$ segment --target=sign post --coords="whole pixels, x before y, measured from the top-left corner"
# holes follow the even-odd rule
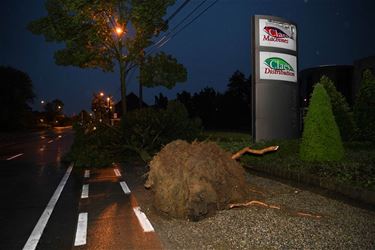
[[[297,79],[298,67],[297,34],[297,28],[295,24],[280,17],[255,15],[253,18],[252,26],[253,30],[252,35],[252,63],[253,67],[252,88],[252,134],[255,141],[278,139],[297,138],[299,135],[298,88]]]

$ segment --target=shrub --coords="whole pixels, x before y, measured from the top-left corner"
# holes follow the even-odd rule
[[[321,76],[320,82],[324,87],[328,94],[330,98],[332,109],[333,114],[336,122],[339,128],[342,139],[346,141],[350,140],[353,138],[355,131],[355,127],[353,115],[345,98],[340,92],[338,92],[333,82],[326,76]]]
[[[318,83],[314,88],[305,120],[305,125],[302,138],[302,142],[300,148],[300,158],[305,161],[337,161],[343,158],[344,154],[344,149],[338,128],[333,115],[329,97],[322,84]]]
[[[125,144],[131,146],[140,153],[153,153],[161,149],[162,146],[174,140],[179,139],[191,141],[200,136],[201,129],[200,120],[193,120],[189,119],[187,110],[184,105],[178,102],[171,101],[169,102],[166,110],[151,108],[147,108],[133,111],[128,113],[126,118],[122,124]]]
[[[107,166],[114,162],[132,159],[137,155],[147,162],[151,159],[151,154],[157,152],[164,145],[176,139],[182,139],[191,141],[199,136],[201,129],[199,121],[189,119],[188,114],[185,108],[182,104],[174,102],[170,102],[166,110],[160,110],[152,108],[148,108],[137,110],[127,113],[121,129],[101,123],[84,125],[75,124],[75,138],[73,144],[69,153],[64,157],[64,161],[69,162],[74,161],[76,166],[89,167],[100,167]]]
[[[116,160],[118,147],[121,143],[120,138],[121,138],[116,130],[104,124],[99,124],[87,126],[83,126],[75,123],[74,128],[75,132],[75,136],[74,141],[71,147],[69,152],[64,156],[63,161],[68,162],[74,162],[76,167],[87,167],[91,168],[96,167],[105,167],[110,165]]]
[[[363,78],[362,82],[361,87],[357,96],[354,108],[354,116],[358,129],[358,137],[362,140],[375,141],[375,78],[373,74],[372,74],[370,70],[366,70],[363,75]]]

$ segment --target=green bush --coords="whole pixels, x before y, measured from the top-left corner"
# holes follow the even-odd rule
[[[337,161],[342,159],[344,155],[344,149],[338,128],[333,115],[329,97],[322,84],[319,83],[315,85],[310,102],[305,120],[301,146],[300,147],[300,158],[304,161]]]
[[[174,140],[181,139],[191,141],[200,136],[201,128],[199,121],[189,119],[188,114],[185,108],[182,104],[175,102],[170,102],[166,110],[160,110],[152,108],[147,108],[133,111],[126,114],[126,119],[123,120],[122,129],[120,129],[101,123],[82,125],[77,124],[74,126],[75,132],[75,138],[69,153],[64,157],[64,161],[69,162],[75,162],[75,166],[88,167],[102,167],[110,165],[114,162],[132,159],[139,157],[147,162],[151,159],[151,155],[160,150],[161,147]]]
[[[355,127],[353,115],[345,98],[340,92],[338,92],[333,82],[326,76],[321,76],[320,82],[324,87],[328,94],[330,98],[332,109],[333,114],[336,122],[339,128],[341,137],[344,141],[348,141],[352,139],[354,135],[355,131]]]
[[[201,130],[201,125],[199,120],[193,120],[189,119],[187,110],[184,105],[178,102],[171,101],[169,102],[166,110],[151,108],[146,108],[129,112],[126,116],[126,118],[122,124],[125,144],[130,145],[140,153],[153,153],[159,150],[163,146],[174,140],[179,139],[191,141],[199,137]]]
[[[73,126],[75,131],[75,138],[69,152],[64,156],[63,161],[68,162],[74,162],[76,167],[87,167],[89,168],[110,166],[118,158],[117,152],[119,148],[118,145],[121,145],[121,137],[115,129],[104,124],[100,124],[85,126],[79,125],[78,123]]]
[[[357,96],[356,101],[354,108],[354,116],[358,129],[358,139],[371,141],[375,142],[375,78],[373,74],[372,74],[370,70],[366,70],[363,75],[363,79],[362,82],[361,87]]]

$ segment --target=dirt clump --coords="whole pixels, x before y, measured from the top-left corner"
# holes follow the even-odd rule
[[[194,220],[198,220],[208,214],[217,210],[226,208],[229,203],[246,201],[249,197],[249,188],[246,179],[245,171],[239,163],[231,159],[231,154],[212,142],[194,142],[191,144],[185,141],[177,140],[166,145],[150,162],[150,171],[145,186],[147,188],[151,188],[153,195],[153,205],[158,211],[171,217]]]

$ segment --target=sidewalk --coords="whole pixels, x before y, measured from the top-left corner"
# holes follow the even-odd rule
[[[133,191],[146,214],[150,219],[162,242],[164,249],[375,249],[375,211],[351,205],[339,200],[329,198],[302,188],[298,188],[270,179],[248,174],[250,189],[262,196],[261,202],[269,205],[268,207],[257,204],[249,206],[219,211],[214,215],[198,222],[192,222],[166,218],[157,213],[152,206],[152,193],[143,187],[144,179],[140,178],[147,169],[140,165],[125,176],[125,180],[132,185]]]

